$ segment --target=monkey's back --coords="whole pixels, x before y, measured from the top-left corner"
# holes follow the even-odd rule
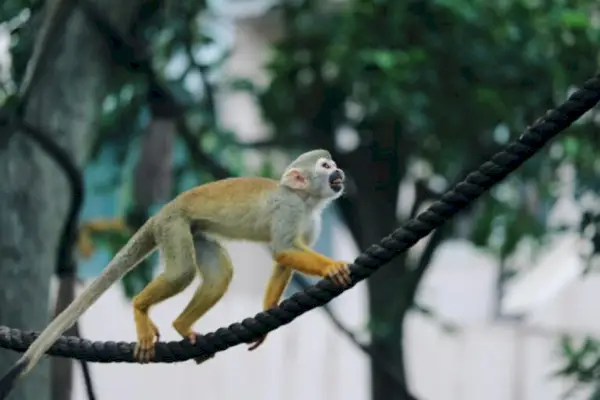
[[[182,210],[196,229],[210,235],[219,236],[235,240],[242,240],[266,242],[270,241],[270,197],[278,189],[278,180],[259,177],[235,177],[211,182],[194,188],[180,194],[173,202],[176,207]]]

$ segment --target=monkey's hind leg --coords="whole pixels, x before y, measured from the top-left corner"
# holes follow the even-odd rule
[[[155,234],[159,249],[163,255],[165,266],[164,272],[152,281],[133,299],[134,317],[138,342],[134,351],[134,358],[143,363],[151,360],[154,356],[154,343],[160,336],[157,328],[150,318],[148,313],[151,306],[155,305],[183,291],[193,280],[196,274],[196,261],[192,236],[189,226],[184,220],[177,219],[157,224]]]
[[[292,269],[286,266],[275,263],[274,267],[267,286],[263,300],[263,310],[267,310],[278,305],[280,299],[292,276]],[[265,335],[251,342],[248,350],[252,351],[259,347],[265,340],[267,335]]]
[[[192,330],[193,324],[198,320],[218,302],[227,290],[233,276],[233,266],[226,249],[217,242],[198,234],[194,241],[197,263],[202,280],[201,284],[186,307],[174,321],[173,326],[178,333],[185,338],[189,339],[192,344],[195,344],[197,333]],[[199,364],[214,356],[212,354],[199,357],[194,360]]]

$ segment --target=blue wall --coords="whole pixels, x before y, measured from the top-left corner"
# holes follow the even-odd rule
[[[82,221],[99,218],[111,218],[121,214],[118,206],[120,182],[122,178],[122,169],[116,159],[116,155],[113,149],[105,147],[98,156],[96,161],[89,163],[84,172],[84,179],[85,197],[81,217]],[[97,276],[104,268],[110,260],[110,254],[104,250],[99,249],[95,251],[90,259],[80,261],[79,266],[79,277],[86,278]]]

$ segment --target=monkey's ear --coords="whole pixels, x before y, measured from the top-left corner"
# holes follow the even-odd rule
[[[281,180],[281,184],[288,187],[292,189],[304,189],[308,187],[308,179],[306,175],[302,173],[298,168],[292,168],[285,172]]]

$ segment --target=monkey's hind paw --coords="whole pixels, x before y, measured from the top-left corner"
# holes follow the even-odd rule
[[[344,287],[350,285],[352,282],[350,275],[350,271],[349,267],[347,263],[342,261],[335,261],[330,266],[327,271],[327,277],[331,279],[335,283],[340,286]]]
[[[259,347],[265,340],[267,335],[265,335],[261,337],[252,342],[248,343],[251,345],[248,347],[248,351],[252,351]]]
[[[160,334],[157,327],[149,320],[146,329],[142,332],[138,334],[138,341],[136,344],[134,351],[134,357],[138,362],[143,363],[147,363],[154,358],[155,354],[155,342],[159,340]]]
[[[200,356],[193,359],[198,365],[214,357],[214,354],[209,354],[201,356]],[[195,332],[191,332],[182,336],[188,339],[192,345],[195,345],[197,337],[199,334]]]
[[[206,355],[205,355],[194,358],[194,360],[196,363],[198,365],[214,357],[216,355],[212,354],[208,354]]]
[[[156,325],[151,321],[149,321],[149,329],[153,332],[155,339],[156,342],[158,342],[160,338],[160,333]]]
[[[147,363],[154,358],[155,354],[154,342],[154,338],[148,339],[139,340],[134,349],[134,359],[141,363]]]
[[[198,336],[198,333],[194,332],[191,332],[186,335],[182,335],[185,337],[189,340],[192,345],[195,345],[197,336]]]
[[[194,358],[195,363],[198,365],[214,357],[215,356],[214,352],[213,354],[208,354]],[[196,344],[196,339],[197,333],[193,332],[188,335],[188,338],[192,344]]]

